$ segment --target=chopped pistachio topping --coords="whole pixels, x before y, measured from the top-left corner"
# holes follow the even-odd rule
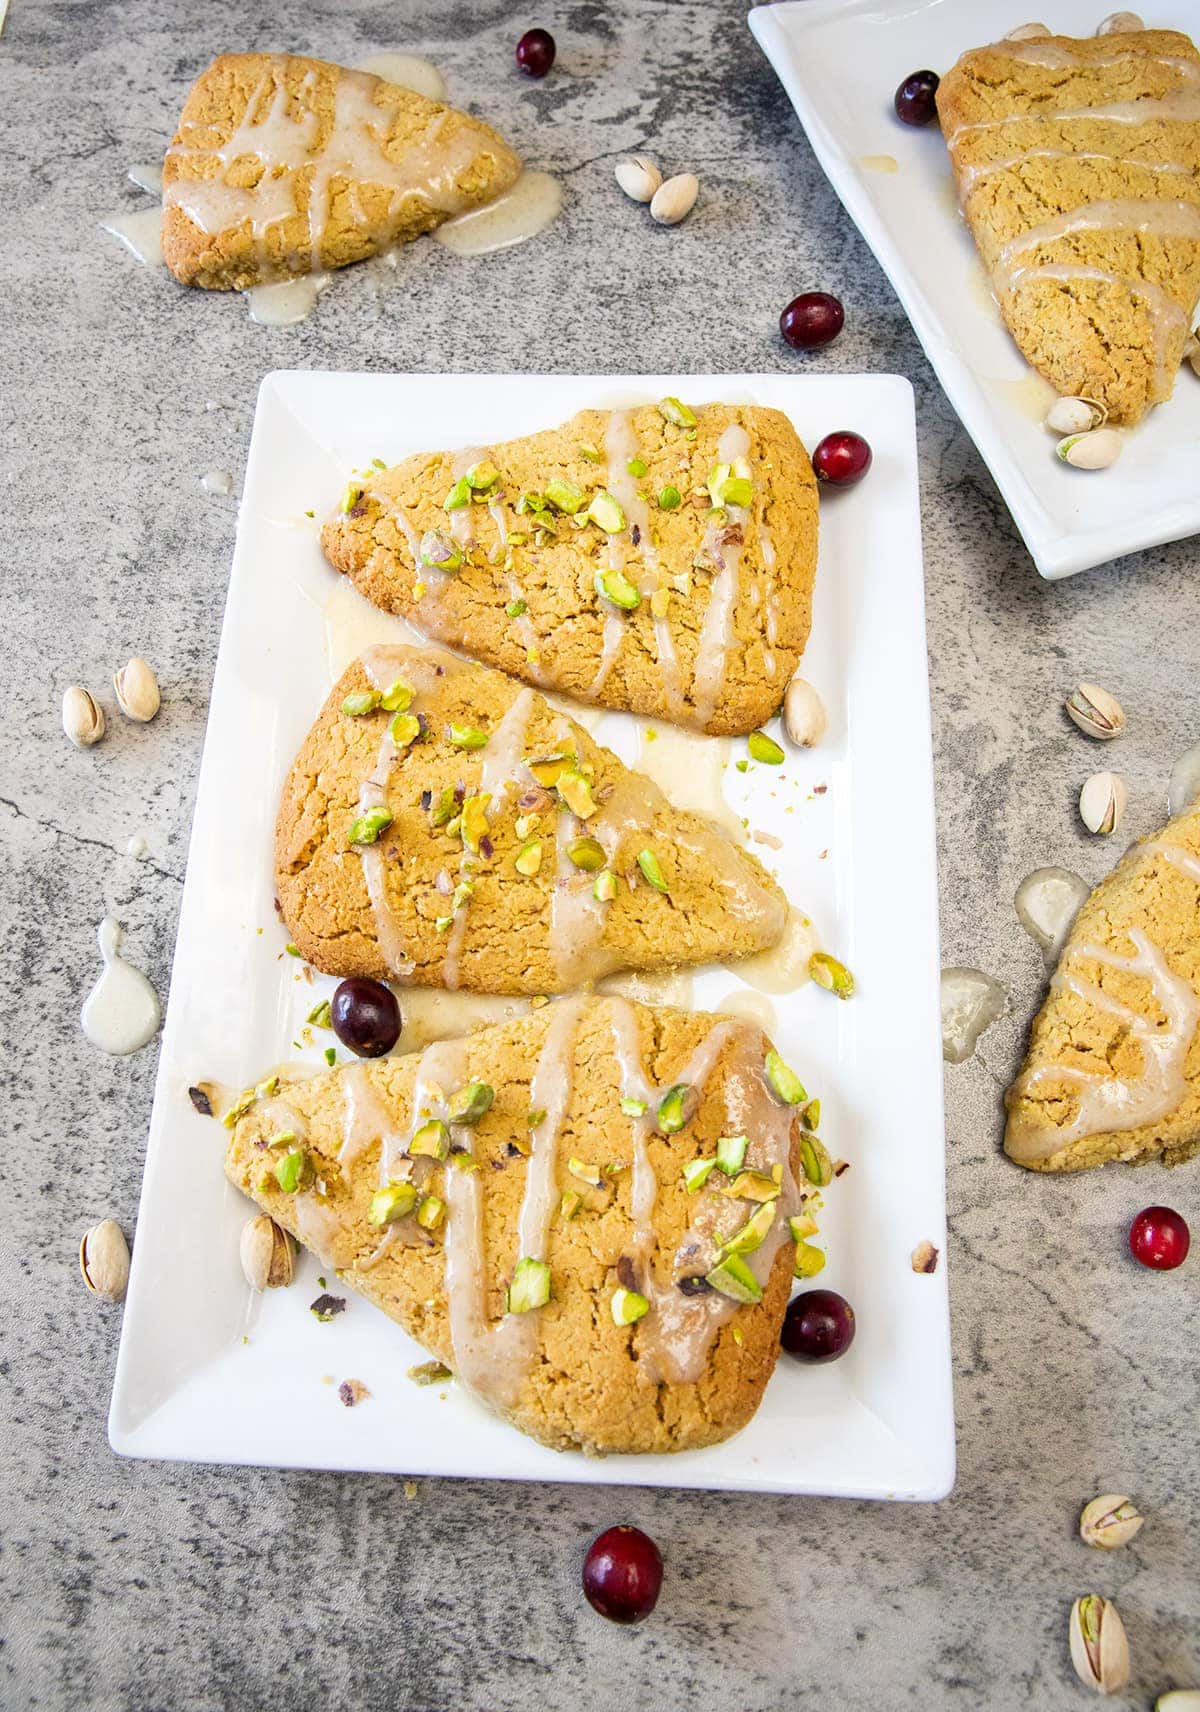
[[[802,1239],[796,1243],[793,1270],[793,1276],[800,1278],[810,1278],[818,1274],[825,1267],[826,1257],[824,1251]]]
[[[529,609],[525,598],[516,598],[506,604],[505,611],[507,616],[514,619],[525,615]]]
[[[432,799],[430,807],[431,824],[436,828],[447,826],[458,814],[458,804],[453,787],[445,787]]]
[[[763,1202],[742,1227],[725,1240],[722,1246],[722,1254],[747,1254],[757,1249],[768,1235],[775,1218],[776,1209],[771,1202]]]
[[[514,866],[519,873],[528,877],[536,876],[540,869],[542,858],[542,844],[540,840],[534,839],[523,845],[514,859]]]
[[[408,1151],[410,1155],[429,1157],[438,1160],[445,1160],[449,1150],[449,1132],[445,1122],[437,1118],[428,1120],[418,1128],[409,1144]]]
[[[781,765],[785,759],[785,753],[781,746],[765,732],[759,730],[751,733],[747,740],[748,753],[753,760],[770,765]]]
[[[571,768],[558,775],[555,787],[560,798],[569,810],[578,818],[586,821],[599,810],[594,800],[590,782],[583,773]]]
[[[809,974],[816,984],[832,992],[840,999],[848,999],[853,993],[855,988],[854,977],[848,968],[827,952],[814,952],[809,961]]]
[[[811,1131],[816,1131],[819,1126],[821,1111],[821,1102],[819,1098],[812,1098],[804,1107],[801,1113],[802,1120],[806,1128]]]
[[[547,1114],[545,1108],[530,1108],[527,1117],[527,1127],[531,1130],[538,1128],[545,1119]]]
[[[643,849],[637,856],[638,866],[647,882],[656,890],[665,895],[669,895],[669,889],[664,877],[657,856],[649,849]]]
[[[638,479],[642,478],[647,472],[647,466],[641,458],[635,456],[627,461],[626,467],[627,473]]]
[[[392,741],[398,748],[404,748],[409,746],[422,735],[423,728],[419,717],[407,712],[397,712],[391,720],[389,730]]]
[[[620,569],[611,566],[596,569],[593,585],[599,595],[622,610],[629,611],[635,610],[640,604],[641,596],[637,588]]]
[[[437,1228],[444,1218],[445,1202],[436,1195],[427,1195],[420,1203],[416,1216],[418,1225],[423,1229],[431,1231]]]
[[[765,1066],[767,1077],[771,1087],[782,1102],[789,1105],[798,1105],[806,1103],[807,1099],[806,1091],[799,1078],[784,1061],[778,1052],[773,1049],[766,1054]]]
[[[821,1141],[814,1135],[804,1131],[801,1138],[800,1153],[804,1174],[808,1181],[818,1187],[824,1187],[833,1180],[833,1167],[831,1157]]]
[[[630,1325],[641,1319],[649,1310],[650,1304],[647,1298],[639,1293],[621,1286],[616,1289],[611,1299],[610,1307],[614,1323],[618,1326]]]
[[[435,931],[439,934],[447,933],[453,925],[453,916],[440,916],[435,918]]]
[[[666,617],[670,607],[671,591],[665,587],[661,587],[654,590],[650,599],[651,616],[660,619]]]
[[[371,712],[380,705],[380,696],[378,691],[367,691],[353,692],[345,698],[342,704],[342,713],[351,717],[361,717]]]
[[[615,534],[625,529],[626,525],[625,513],[616,498],[606,490],[600,489],[593,494],[587,513],[589,519],[608,534]]]
[[[686,1188],[689,1193],[696,1193],[703,1187],[717,1162],[714,1157],[696,1158],[685,1163],[682,1172]]]
[[[481,1081],[472,1081],[454,1093],[449,1102],[447,1118],[451,1124],[474,1125],[489,1111],[495,1100],[495,1091],[491,1085]]]
[[[381,835],[393,822],[393,816],[390,810],[381,805],[369,809],[351,824],[347,835],[349,844],[367,845],[375,843]]]
[[[619,884],[617,876],[607,869],[602,869],[596,876],[593,882],[593,894],[596,900],[602,902],[612,902],[618,894]]]
[[[691,1098],[693,1091],[690,1084],[682,1083],[671,1086],[662,1096],[656,1111],[656,1126],[661,1134],[675,1134],[682,1130],[693,1115],[694,1102]]]
[[[380,704],[386,711],[393,712],[407,711],[411,705],[415,694],[413,687],[399,677],[391,683],[380,697]]]
[[[453,1378],[453,1372],[442,1363],[432,1360],[409,1367],[406,1376],[416,1384],[423,1386],[429,1386],[442,1383]]]
[[[720,1261],[706,1276],[706,1282],[714,1289],[738,1303],[755,1304],[762,1300],[762,1288],[747,1262],[738,1253],[731,1253],[724,1256]]]
[[[301,956],[299,949],[294,942],[288,941],[285,945],[285,951],[287,955],[298,958]]]
[[[340,502],[340,509],[342,513],[348,513],[356,506],[363,496],[363,487],[354,483],[348,483],[344,489]]]
[[[474,885],[468,880],[462,880],[455,887],[451,899],[452,910],[456,912],[464,907],[474,893]]]
[[[317,1003],[308,1014],[306,1022],[311,1025],[325,1029],[332,1028],[330,1000],[326,999]]]
[[[683,404],[677,397],[668,396],[659,401],[658,408],[660,413],[666,421],[676,426],[691,428],[696,426],[697,418],[691,408]]]
[[[641,1118],[647,1113],[647,1103],[640,1099],[632,1097],[622,1097],[620,1104],[620,1109],[624,1115],[634,1118]]]
[[[573,752],[530,758],[527,763],[530,771],[537,782],[548,788],[553,787],[564,772],[575,767],[577,758]]]
[[[573,840],[567,847],[567,855],[573,865],[588,872],[597,872],[604,866],[606,854],[602,845],[594,837],[583,837]]]
[[[707,486],[714,506],[721,507],[732,505],[746,507],[752,503],[752,484],[748,475],[738,474],[729,464],[718,464],[711,470]]]
[[[789,1231],[794,1242],[799,1242],[812,1235],[816,1234],[819,1228],[816,1219],[806,1212],[789,1217],[788,1222]]]
[[[602,455],[597,447],[591,443],[579,443],[579,454],[588,462],[598,464],[603,461]]]
[[[475,727],[451,724],[448,735],[452,745],[467,750],[476,750],[485,747],[489,739],[489,734]]]
[[[736,1174],[724,1191],[729,1197],[765,1202],[778,1198],[781,1192],[781,1181],[767,1173],[751,1169],[743,1169]]]
[[[419,547],[419,557],[422,564],[447,573],[457,571],[463,564],[463,554],[453,538],[438,530],[428,530],[422,536]]]
[[[533,491],[522,491],[519,495],[514,508],[519,515],[531,514],[540,518],[547,510],[546,499],[541,495]],[[515,538],[511,535],[509,539]]]
[[[337,1055],[336,1050],[333,1046],[325,1048],[323,1055],[327,1064],[331,1067],[336,1063]]]
[[[289,1146],[296,1141],[297,1137],[294,1130],[289,1129],[279,1132],[270,1138],[267,1145],[272,1149]]]
[[[603,1179],[600,1167],[572,1156],[568,1161],[567,1167],[570,1174],[596,1188],[601,1186]]]
[[[494,486],[499,479],[500,472],[492,463],[483,460],[470,467],[465,474],[465,479],[471,488],[483,492]]]
[[[537,813],[530,812],[517,817],[514,824],[517,837],[522,840],[529,838],[539,825],[540,817]]]
[[[740,1171],[743,1165],[748,1145],[748,1137],[745,1135],[724,1136],[717,1140],[715,1163],[726,1175],[733,1177]]]
[[[659,492],[657,504],[661,510],[675,510],[682,504],[682,496],[679,489],[671,484],[665,484]]]
[[[472,852],[479,853],[481,839],[487,835],[488,825],[486,810],[491,801],[490,793],[466,797],[462,806],[461,831],[463,842]]]
[[[582,1198],[575,1190],[569,1190],[562,1195],[560,1203],[559,1213],[560,1217],[564,1222],[568,1222],[576,1217],[583,1204]]]
[[[574,515],[579,512],[584,503],[586,496],[583,490],[570,481],[560,478],[554,478],[545,484],[545,499],[559,511],[568,515]]]
[[[413,1183],[406,1181],[391,1182],[373,1194],[367,1218],[372,1225],[381,1226],[396,1222],[411,1212],[417,1201],[417,1190]]]
[[[292,1149],[274,1168],[275,1179],[280,1189],[285,1193],[294,1194],[307,1187],[313,1180],[315,1174],[309,1155],[303,1149]]]
[[[443,508],[450,513],[469,506],[471,499],[471,486],[466,477],[462,475],[454,484],[443,503]]]
[[[551,1277],[549,1265],[539,1260],[524,1256],[517,1263],[507,1295],[507,1310],[511,1313],[525,1312],[544,1306],[549,1299],[551,1290]]]

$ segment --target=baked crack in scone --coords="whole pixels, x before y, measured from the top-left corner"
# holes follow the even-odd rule
[[[287,777],[277,821],[275,864],[278,903],[296,946],[322,971],[502,994],[542,994],[566,990],[619,968],[658,969],[745,957],[777,943],[786,924],[787,900],[757,860],[702,816],[673,808],[655,783],[627,767],[539,694],[494,671],[416,648],[370,649],[336,684]]]
[[[714,404],[695,409],[669,397],[656,406],[580,413],[561,427],[503,443],[413,456],[388,470],[356,478],[321,536],[327,557],[374,604],[403,615],[427,634],[524,680],[589,702],[658,717],[713,733],[746,733],[774,714],[808,639],[817,548],[817,488],[807,453],[785,414],[771,408]]]
[[[1060,37],[1002,41],[964,54],[939,85],[937,105],[958,184],[961,205],[1010,331],[1026,359],[1061,392],[1098,401],[1116,423],[1135,423],[1149,406],[1169,397],[1200,294],[1200,54],[1185,34],[1148,30],[1083,39]]]
[[[1016,1162],[1040,1171],[1076,1170],[1114,1160],[1137,1163],[1158,1155],[1167,1164],[1181,1163],[1200,1147],[1200,806],[1172,819],[1158,835],[1138,842],[1083,904],[1061,955],[1048,995],[1034,1023],[1025,1065],[1008,1092],[1005,1149]]]
[[[164,159],[163,253],[168,266],[183,283],[214,289],[245,289],[270,281],[356,262],[430,231],[450,216],[491,201],[515,182],[521,170],[518,157],[488,125],[468,115],[372,75],[303,56],[249,53],[221,56],[201,75],[187,97],[177,133]]]
[[[802,1128],[799,1083],[777,1060],[760,1028],[744,1019],[646,1008],[621,999],[566,999],[523,1017],[410,1055],[357,1064],[281,1086],[274,1077],[233,1106],[226,1169],[232,1182],[319,1256],[324,1268],[384,1310],[483,1400],[543,1444],[599,1454],[681,1450],[722,1441],[750,1420],[774,1366],[793,1269],[792,1219],[813,1191],[801,1171]],[[818,1141],[806,1136],[808,1152],[828,1160]]]

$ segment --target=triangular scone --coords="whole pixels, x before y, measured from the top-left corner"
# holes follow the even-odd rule
[[[585,410],[560,427],[503,443],[412,457],[386,471],[356,477],[321,537],[327,556],[374,604],[404,615],[425,633],[518,677],[589,702],[640,713],[715,733],[750,732],[774,714],[808,639],[817,548],[817,487],[806,451],[786,415],[775,409],[741,405],[688,406],[669,398],[660,404],[615,411]]]
[[[673,808],[655,783],[628,768],[540,695],[497,672],[412,647],[370,649],[336,684],[286,780],[276,827],[276,889],[283,917],[300,952],[327,974],[364,975],[492,993],[535,994],[564,991],[619,968],[658,969],[745,957],[778,942],[786,921],[786,899],[756,859],[703,817]]]
[[[229,1179],[318,1255],[325,1270],[375,1303],[512,1423],[548,1445],[600,1454],[679,1450],[722,1441],[752,1417],[773,1368],[794,1264],[789,1220],[810,1190],[800,1173],[801,1108],[781,1102],[766,1076],[767,1038],[747,1019],[646,1008],[621,999],[565,999],[523,1017],[411,1055],[358,1064],[244,1097],[227,1151]],[[745,1136],[744,1164],[734,1175],[717,1168],[690,1190],[683,1166],[713,1158],[719,1137]],[[737,1232],[742,1252],[710,1283],[723,1246]],[[450,1122],[464,1106],[474,1122]]]
[[[1118,1159],[1135,1164],[1159,1154],[1167,1165],[1183,1162],[1200,1148],[1200,808],[1198,803],[1155,835],[1136,844],[1082,905],[1033,1028],[1025,1065],[1007,1095],[1006,1151],[1016,1162],[1040,1171],[1076,1170]]]
[[[249,53],[220,56],[200,77],[185,100],[178,131],[164,160],[163,252],[168,266],[183,283],[214,289],[244,289],[272,280],[346,265],[428,232],[450,216],[490,201],[513,184],[521,171],[518,157],[489,126],[470,116],[372,75],[303,56]]]
[[[999,42],[965,54],[939,84],[937,103],[965,214],[1010,331],[1027,360],[1062,393],[1097,400],[1116,423],[1135,423],[1148,406],[1169,398],[1200,293],[1200,55],[1187,36],[1171,31],[1147,30],[1081,39],[1060,36]]]

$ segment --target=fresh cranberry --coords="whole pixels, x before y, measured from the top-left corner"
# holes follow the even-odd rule
[[[839,430],[826,435],[817,446],[812,457],[814,472],[819,480],[835,486],[849,487],[861,480],[871,466],[872,452],[866,440],[853,431]]]
[[[826,1289],[814,1289],[802,1293],[792,1300],[786,1312],[781,1337],[782,1346],[787,1352],[808,1363],[823,1363],[837,1359],[845,1353],[852,1343],[856,1328],[854,1311],[839,1293]]]
[[[540,28],[532,28],[522,36],[515,49],[516,64],[521,71],[530,77],[539,79],[547,75],[554,63],[556,55],[556,45],[553,37],[546,31]]]
[[[842,330],[844,323],[844,307],[837,297],[825,292],[807,292],[798,296],[788,304],[780,315],[781,335],[792,348],[801,350],[818,348],[831,342]]]
[[[335,990],[331,1003],[331,1024],[339,1040],[358,1056],[372,1058],[387,1054],[396,1043],[402,1028],[401,1010],[393,992],[383,984],[367,977],[351,977],[342,981]]]
[[[631,1624],[644,1620],[653,1611],[660,1592],[663,1570],[662,1557],[654,1541],[636,1527],[622,1524],[608,1528],[593,1541],[584,1558],[582,1580],[585,1596],[596,1611],[609,1620],[623,1624]]]
[[[1187,1257],[1190,1246],[1190,1234],[1188,1224],[1180,1214],[1165,1206],[1155,1205],[1143,1209],[1132,1222],[1128,1240],[1132,1256],[1145,1267],[1157,1270],[1172,1270],[1181,1265]]]
[[[929,123],[937,115],[935,98],[940,80],[937,74],[924,68],[912,74],[903,81],[895,92],[894,106],[897,117],[908,125],[921,126]]]

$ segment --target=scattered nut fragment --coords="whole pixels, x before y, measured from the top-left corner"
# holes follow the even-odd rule
[[[1103,1494],[1086,1505],[1081,1514],[1079,1528],[1081,1537],[1085,1543],[1104,1550],[1114,1550],[1129,1542],[1143,1526],[1144,1518],[1127,1496]]]
[[[1104,742],[1120,735],[1125,727],[1126,717],[1122,707],[1115,697],[1098,685],[1090,682],[1081,682],[1065,701],[1066,712],[1078,728],[1088,736]]]
[[[369,1398],[371,1394],[365,1384],[355,1379],[349,1379],[341,1382],[338,1388],[338,1396],[345,1407],[353,1407],[361,1401]]]
[[[122,712],[130,719],[142,723],[151,721],[159,710],[161,698],[155,673],[147,661],[135,656],[114,675],[113,682],[117,700]]]
[[[1095,32],[1097,36],[1113,33],[1130,33],[1144,30],[1146,25],[1140,16],[1129,11],[1118,11],[1105,18]]]
[[[916,1273],[931,1274],[936,1271],[939,1259],[939,1251],[929,1240],[924,1240],[912,1251],[911,1258],[912,1270]]]
[[[1059,397],[1050,408],[1044,420],[1044,425],[1051,431],[1062,436],[1088,432],[1103,425],[1107,417],[1107,412],[1104,407],[1093,401],[1079,397]]]
[[[240,1259],[245,1277],[252,1289],[259,1291],[291,1285],[295,1274],[295,1247],[292,1237],[267,1215],[263,1214],[250,1219],[243,1228],[240,1241]]]
[[[650,203],[650,214],[658,224],[673,225],[679,223],[689,214],[697,199],[700,183],[694,174],[682,173],[664,181],[654,193]]]
[[[643,204],[651,202],[663,181],[662,175],[656,164],[648,157],[641,154],[622,158],[615,166],[615,176],[619,186],[632,200]]]
[[[1030,22],[1017,27],[1007,33],[1004,39],[1017,41],[1049,37],[1052,33],[1045,24],[1038,22]]]
[[[88,691],[80,685],[70,685],[64,693],[62,707],[62,719],[65,733],[75,745],[82,748],[94,745],[104,736],[106,725],[103,710]]]
[[[1076,468],[1093,471],[1110,467],[1119,456],[1122,448],[1121,436],[1115,430],[1106,427],[1095,429],[1089,432],[1071,435],[1061,440],[1056,449],[1058,458]]]
[[[811,684],[797,674],[791,680],[785,693],[783,721],[786,733],[790,741],[801,747],[815,746],[826,732],[827,718],[821,698]]]
[[[90,1292],[113,1302],[121,1302],[125,1297],[130,1267],[130,1253],[124,1234],[114,1220],[106,1219],[85,1233],[80,1245],[79,1262],[84,1282]]]
[[[840,999],[847,1000],[853,995],[855,988],[854,978],[850,970],[837,959],[827,952],[818,951],[813,953],[809,959],[808,970],[810,977],[816,984],[833,993]]]
[[[451,1370],[435,1360],[411,1366],[407,1371],[407,1377],[415,1383],[422,1386],[429,1386],[449,1381],[453,1376]]]
[[[1127,806],[1127,788],[1121,776],[1112,772],[1102,772],[1093,775],[1086,780],[1081,790],[1079,802],[1080,817],[1089,831],[1102,836],[1111,833],[1120,822]]]
[[[1130,1659],[1127,1639],[1123,1624],[1116,1607],[1102,1596],[1092,1594],[1076,1598],[1072,1608],[1069,1626],[1069,1641],[1072,1660],[1077,1674],[1086,1685],[1105,1696],[1118,1692],[1128,1684],[1130,1673]]]

